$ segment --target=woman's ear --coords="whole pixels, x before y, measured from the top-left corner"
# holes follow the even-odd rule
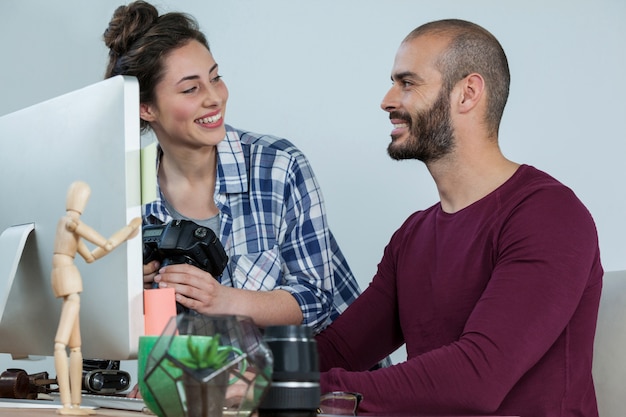
[[[145,121],[148,122],[152,122],[156,120],[156,115],[153,110],[152,106],[150,104],[142,103],[140,105],[140,118]]]
[[[484,92],[485,84],[483,77],[479,74],[473,73],[463,79],[459,84],[461,89],[458,104],[459,113],[466,113],[474,108],[482,101],[485,96]]]

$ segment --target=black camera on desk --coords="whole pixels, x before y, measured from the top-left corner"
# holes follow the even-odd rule
[[[153,260],[159,260],[162,266],[187,263],[208,272],[216,278],[221,275],[228,262],[228,258],[222,245],[215,233],[209,228],[201,226],[190,220],[174,220],[169,223],[161,225],[144,225],[142,229],[143,245],[143,259],[144,265]]]
[[[90,393],[106,395],[118,394],[126,390],[130,387],[131,380],[130,373],[120,370],[120,361],[100,359],[83,359],[82,386],[82,390]]]

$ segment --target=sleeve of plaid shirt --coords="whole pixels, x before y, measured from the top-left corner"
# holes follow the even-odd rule
[[[283,279],[281,285],[277,287],[289,291],[297,300],[302,310],[305,324],[313,327],[317,330],[326,325],[331,313],[333,288],[333,277],[331,243],[331,235],[328,227],[323,199],[319,185],[306,158],[298,150],[286,172],[283,200],[284,207],[283,226],[278,237],[283,265]]]

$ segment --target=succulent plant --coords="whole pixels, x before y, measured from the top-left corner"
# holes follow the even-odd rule
[[[224,366],[227,362],[230,354],[236,349],[231,346],[225,345],[220,345],[220,333],[210,337],[198,336],[189,336],[187,340],[187,348],[190,356],[179,357],[178,360],[184,365],[193,369],[210,369],[217,370]]]

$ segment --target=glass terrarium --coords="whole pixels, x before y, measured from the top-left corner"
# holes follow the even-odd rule
[[[273,360],[271,351],[262,339],[261,334],[250,318],[238,316],[207,316],[195,314],[182,314],[172,318],[160,336],[152,338],[153,347],[147,348],[150,337],[140,339],[139,378],[139,388],[147,407],[159,417],[214,417],[227,416],[248,417],[256,410],[271,382]]]

